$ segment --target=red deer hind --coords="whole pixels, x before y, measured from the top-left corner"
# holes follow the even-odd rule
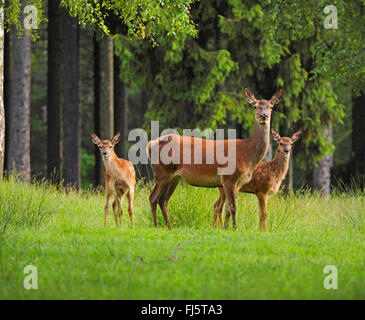
[[[253,133],[251,137],[247,139],[210,140],[187,136],[171,135],[163,136],[149,142],[147,148],[150,161],[154,154],[158,155],[158,161],[151,161],[156,179],[156,185],[149,198],[153,217],[154,225],[157,226],[156,210],[159,205],[168,228],[172,228],[168,213],[168,202],[180,180],[184,179],[190,185],[201,187],[222,187],[227,201],[234,228],[236,228],[236,196],[241,187],[250,181],[254,170],[258,164],[265,156],[268,148],[270,129],[270,120],[273,107],[281,101],[282,90],[275,93],[270,100],[257,100],[251,90],[245,89],[246,100],[255,108],[255,120]],[[227,168],[227,163],[222,164],[217,158],[219,155],[215,153],[213,161],[209,161],[209,150],[229,150],[234,147],[234,156],[227,154],[236,165],[230,174],[219,174],[219,170]],[[177,162],[164,163],[159,160],[164,153],[167,146],[172,150],[177,150]],[[201,159],[195,159],[195,145],[201,148]],[[189,151],[189,155],[184,157],[184,153]],[[186,158],[191,159],[188,164]]]
[[[132,163],[117,156],[114,150],[114,146],[119,142],[120,133],[117,133],[112,140],[102,140],[95,134],[91,134],[92,142],[97,145],[100,150],[104,166],[106,196],[105,213],[104,226],[106,226],[111,196],[114,196],[113,209],[115,217],[115,222],[118,227],[119,223],[119,220],[122,216],[122,202],[125,195],[127,195],[128,201],[128,211],[130,216],[132,227],[134,227],[133,204],[134,192],[134,188],[136,181],[134,167]]]
[[[260,163],[256,168],[249,183],[242,186],[239,191],[245,193],[252,193],[256,195],[258,199],[261,213],[260,218],[260,226],[261,230],[266,230],[267,206],[267,199],[278,192],[282,182],[284,179],[288,170],[290,155],[293,143],[299,139],[301,131],[296,132],[291,138],[287,137],[282,137],[272,128],[273,139],[278,143],[278,147],[274,159],[270,161]],[[227,210],[225,220],[223,224],[223,207],[226,199],[222,188],[219,188],[220,194],[219,198],[214,205],[213,226],[215,229],[218,217],[220,218],[220,223],[223,225],[227,225],[230,216]]]

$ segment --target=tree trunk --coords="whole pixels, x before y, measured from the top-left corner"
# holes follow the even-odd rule
[[[118,156],[127,159],[128,157],[128,96],[127,87],[120,78],[120,61],[118,57],[114,54],[114,123],[115,133],[120,131],[120,141],[115,147],[116,152]]]
[[[314,190],[318,190],[324,195],[329,195],[330,193],[330,187],[331,169],[333,162],[332,155],[325,155],[318,163],[316,167],[313,170],[313,186]],[[331,126],[329,126],[326,130],[326,135],[328,138],[332,140],[333,136],[333,131]]]
[[[4,8],[1,6],[0,11],[0,182],[3,177],[4,165],[5,143],[5,118],[4,99],[5,101],[4,94],[4,39],[5,35],[4,28]],[[0,4],[2,6],[4,5],[4,1],[2,0]]]
[[[5,120],[5,141],[4,164],[4,170],[8,171],[7,164],[8,152],[7,148],[9,141],[9,113],[11,85],[11,81],[12,59],[12,54],[11,44],[12,46],[11,37],[11,32],[5,32],[4,55],[4,98]]]
[[[64,186],[72,186],[76,188],[80,188],[80,146],[79,111],[79,65],[78,32],[78,24],[76,20],[70,17],[66,10],[60,6],[58,2],[49,0],[48,50],[48,104],[47,108],[48,136],[48,147],[47,151],[48,165],[48,177],[54,182],[60,182],[62,179]]]
[[[48,5],[48,61],[48,78],[47,117],[47,123],[48,127],[47,136],[47,166],[48,178],[52,180],[55,183],[59,183],[62,175],[61,169],[62,131],[61,121],[62,107],[62,88],[61,84],[62,64],[62,35],[63,13],[57,1],[49,0]]]
[[[31,77],[31,35],[23,33],[21,38],[18,37],[18,31],[15,26],[12,29],[12,53],[13,61],[11,73],[11,87],[9,113],[9,143],[7,147],[8,153],[7,159],[8,161],[7,166],[11,172],[13,170],[18,173],[21,179],[25,181],[30,181],[30,99]]]
[[[365,137],[364,133],[365,113],[365,92],[363,92],[361,96],[353,97],[352,122],[352,170],[354,176],[365,175]]]
[[[114,83],[113,50],[113,41],[111,36],[102,38],[101,40],[95,42],[95,121],[95,133],[99,135],[103,139],[111,139],[114,134]],[[100,158],[100,153],[97,149],[96,158],[96,172],[95,176],[97,184],[104,184],[104,171],[102,162]]]
[[[100,111],[100,100],[99,91],[100,81],[99,68],[100,70],[99,61],[100,57],[99,46],[98,42],[96,38],[96,34],[94,34],[94,132],[99,135],[100,129],[100,121],[99,117]],[[94,152],[95,159],[95,163],[94,178],[96,186],[100,184],[101,178],[101,172],[100,168],[102,164],[100,157],[100,151],[96,147]]]
[[[78,189],[80,186],[81,175],[80,170],[80,140],[79,117],[79,64],[78,33],[78,24],[76,20],[70,17],[65,12],[64,24],[63,22],[64,42],[63,48],[64,52],[64,64],[62,72],[63,96],[62,119],[63,126],[62,167],[62,175],[64,186],[72,186]]]

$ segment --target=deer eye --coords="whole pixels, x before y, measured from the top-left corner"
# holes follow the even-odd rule
[[[109,147],[112,148],[112,146]]]
[[[284,143],[280,143],[281,147],[283,144]]]

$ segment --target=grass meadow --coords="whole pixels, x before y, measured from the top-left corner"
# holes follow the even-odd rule
[[[324,197],[304,191],[292,196],[280,194],[269,199],[268,232],[260,232],[258,226],[258,207],[255,195],[240,194],[238,198],[237,230],[212,230],[211,225],[213,204],[218,194],[217,189],[206,189],[180,185],[170,201],[170,216],[174,229],[168,230],[158,210],[159,228],[153,228],[148,198],[151,187],[138,183],[135,201],[135,230],[131,229],[125,202],[121,229],[115,226],[113,212],[110,211],[108,227],[103,227],[104,195],[100,192],[83,191],[79,193],[57,189],[42,183],[25,185],[12,178],[0,183],[0,299],[365,299],[365,199],[363,193],[334,191],[331,197]],[[35,265],[38,271],[38,290],[26,290],[23,285],[24,277],[24,267],[30,264]],[[324,280],[327,275],[322,270],[328,265],[335,265],[338,271],[338,290],[328,290],[324,288]]]

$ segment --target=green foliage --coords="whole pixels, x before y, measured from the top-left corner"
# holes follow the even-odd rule
[[[244,88],[249,87],[256,93],[257,97],[269,99],[274,92],[280,88],[284,89],[283,103],[275,107],[273,115],[273,127],[284,129],[283,135],[292,134],[293,130],[304,129],[303,142],[296,160],[302,167],[315,164],[323,155],[333,150],[333,146],[325,136],[326,129],[333,121],[340,122],[344,115],[343,106],[339,103],[331,84],[334,79],[327,73],[316,72],[319,67],[318,55],[314,49],[325,37],[329,40],[333,31],[323,28],[323,9],[326,3],[313,1],[308,2],[264,1],[218,0],[198,3],[191,9],[192,17],[199,27],[199,33],[196,39],[177,37],[172,40],[162,36],[158,39],[160,44],[159,48],[151,48],[142,40],[132,41],[122,36],[115,37],[115,44],[122,63],[122,78],[130,86],[152,91],[154,95],[149,105],[149,111],[146,115],[147,120],[158,120],[166,127],[209,127],[214,129],[220,126],[234,125],[243,129],[244,136],[249,136],[253,125],[253,111],[244,98]]]
[[[82,148],[81,151],[81,174],[82,188],[90,188],[92,185],[92,181],[90,181],[90,176],[92,175],[94,167],[95,167],[95,158],[94,154],[88,154],[86,150]]]
[[[5,28],[8,32],[10,30],[11,26],[15,25],[18,31],[18,36],[21,37],[24,32],[32,32],[32,37],[35,41],[38,37],[37,29],[29,30],[24,30],[24,21],[22,21],[23,13],[24,9],[24,5],[22,6],[19,0],[6,0],[4,6]],[[29,0],[25,5],[34,5],[37,10],[38,24],[48,20],[44,15],[44,0]],[[3,4],[0,2],[0,6]]]
[[[68,11],[71,16],[77,18],[81,27],[92,26],[107,34],[111,32],[110,25],[115,24],[125,26],[129,37],[133,37],[148,38],[154,45],[158,45],[155,39],[161,34],[165,34],[172,38],[178,35],[192,36],[196,35],[196,28],[190,17],[190,5],[195,0],[143,0],[139,1],[109,0],[102,1],[94,0],[61,0],[60,2]],[[22,8],[19,0],[7,0],[5,4],[5,20],[6,28],[9,29],[11,25],[16,25],[19,31],[19,36],[24,31],[23,22],[21,19]],[[39,23],[47,20],[44,16],[44,0],[29,0],[27,4],[35,5],[38,11],[38,19]]]
[[[356,94],[363,90],[365,83],[365,0],[355,0],[349,1],[337,0],[330,3],[337,7],[338,19],[338,30],[328,30],[322,29],[318,37],[318,41],[312,46],[312,52],[316,59],[316,67],[314,70],[314,75],[325,75],[331,78],[340,86],[348,86],[352,88]]]
[[[196,29],[190,18],[190,5],[194,0],[146,0],[136,1],[114,0],[106,0],[101,2],[96,0],[62,0],[62,4],[69,10],[71,16],[76,17],[81,25],[85,26],[88,24],[94,25],[106,34],[110,34],[109,20],[115,18],[121,24],[127,27],[127,34],[132,37],[137,37],[146,38],[156,44],[155,38],[161,33],[167,33],[167,36],[174,36],[178,34],[184,34],[192,36],[196,34]]]
[[[349,163],[351,159],[351,149],[352,139],[351,135],[352,131],[352,119],[350,107],[345,110],[346,114],[342,123],[334,123],[334,142],[333,142],[336,147],[334,151],[333,158],[334,167],[337,167],[345,165]],[[343,105],[347,106],[351,106],[352,103],[351,98],[351,92],[347,87],[344,91],[342,87],[340,88],[336,88],[336,91],[339,92],[338,97]]]

